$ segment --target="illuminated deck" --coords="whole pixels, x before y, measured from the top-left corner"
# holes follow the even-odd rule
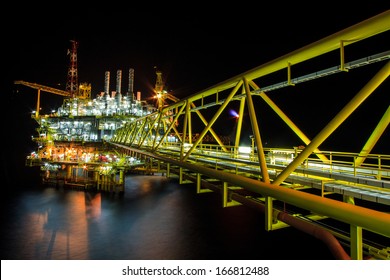
[[[324,196],[331,194],[338,194],[349,197],[386,205],[390,205],[390,170],[388,164],[390,161],[390,157],[383,155],[371,155],[371,159],[375,159],[377,162],[386,163],[385,168],[380,168],[378,164],[372,164],[362,167],[353,167],[353,161],[359,154],[327,152],[327,156],[332,155],[333,158],[339,158],[333,162],[322,163],[313,157],[308,159],[290,175],[285,180],[283,186],[288,188],[299,189],[313,188],[319,190],[319,195]],[[187,160],[192,164],[251,178],[257,179],[261,180],[261,173],[259,169],[258,156],[254,154],[218,151],[220,147],[211,145],[205,145],[205,146],[195,150]],[[299,152],[298,150],[283,150],[269,149],[266,157],[267,167],[271,180],[275,179],[280,172],[290,163]],[[167,145],[159,150],[155,155],[170,158],[180,157],[180,149],[176,146],[171,146]],[[160,167],[156,172],[161,172],[163,171]],[[126,146],[119,146],[126,149]],[[339,160],[344,157],[344,161]]]

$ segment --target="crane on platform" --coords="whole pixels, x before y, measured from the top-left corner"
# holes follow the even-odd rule
[[[174,102],[178,102],[180,100],[171,94],[167,92],[168,91],[164,89],[165,87],[162,76],[162,72],[159,70],[157,70],[157,67],[153,67],[156,69],[156,74],[157,76],[154,91],[156,95],[155,96],[156,100],[157,98],[157,106],[160,110],[162,108],[165,102],[165,99],[168,99]]]
[[[18,84],[26,86],[32,88],[37,89],[37,95],[38,93],[37,99],[37,103],[36,107],[35,116],[37,118],[39,117],[40,105],[40,95],[41,91],[43,91],[59,95],[67,97],[70,97],[71,95],[69,92],[46,86],[35,83],[28,82],[20,80],[16,80],[18,81],[14,81],[14,84]]]
[[[37,118],[39,117],[40,101],[40,95],[41,91],[42,91],[62,96],[70,98],[73,96],[70,92],[43,85],[36,83],[28,82],[21,80],[17,80],[13,82],[16,84],[23,85],[37,90],[38,95],[37,98],[37,102],[35,116]],[[86,99],[91,97],[91,84],[85,83],[79,85],[79,94],[76,96],[81,99]]]
[[[66,90],[62,90],[47,86],[41,85],[36,83],[28,82],[20,80],[14,81],[14,84],[18,84],[26,86],[32,88],[37,89],[38,93],[36,109],[35,116],[37,118],[39,117],[40,103],[40,95],[41,91],[43,91],[70,98],[89,99],[91,98],[91,83],[84,83],[78,84],[77,63],[77,48],[78,44],[75,40],[71,40],[72,46],[71,50],[67,52],[70,56],[70,63],[68,71],[68,79],[66,87]]]
[[[39,91],[43,91],[67,97],[69,97],[72,95],[67,91],[66,91],[43,85],[35,83],[23,81],[22,80],[21,80],[14,81],[14,84],[18,84],[26,86],[32,88],[36,89]]]

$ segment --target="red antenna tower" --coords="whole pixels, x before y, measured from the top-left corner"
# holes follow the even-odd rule
[[[71,47],[70,51],[68,48],[68,55],[70,55],[70,62],[68,70],[68,74],[66,87],[66,91],[70,93],[72,98],[75,97],[78,91],[78,81],[77,60],[77,52],[78,42],[71,40]]]

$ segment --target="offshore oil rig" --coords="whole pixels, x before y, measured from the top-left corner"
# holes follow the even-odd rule
[[[85,190],[106,191],[120,193],[124,191],[124,174],[131,170],[146,171],[145,160],[132,153],[121,154],[109,147],[106,142],[114,136],[115,130],[124,125],[128,119],[138,118],[157,110],[156,106],[149,104],[141,99],[141,92],[134,93],[134,69],[130,68],[128,74],[128,86],[127,91],[124,95],[121,90],[122,78],[122,71],[118,70],[116,74],[116,90],[110,92],[110,71],[105,71],[105,84],[104,91],[95,98],[91,98],[91,83],[78,83],[77,58],[78,41],[71,40],[70,59],[66,90],[62,90],[20,80],[13,83],[37,89],[38,92],[36,110],[32,112],[32,118],[38,123],[37,134],[33,139],[38,145],[38,149],[27,156],[26,166],[40,166],[42,182],[49,185],[62,186]],[[64,96],[63,104],[55,111],[48,115],[40,115],[40,96],[41,90],[58,95]],[[162,81],[161,72],[157,70],[156,94],[160,94],[164,87]]]
[[[296,85],[387,60],[390,56],[389,50],[381,50],[388,45],[372,42],[382,49],[375,54],[370,53],[375,50],[369,47],[369,56],[345,62],[345,46],[374,36],[390,30],[390,13],[386,12],[373,18],[341,31],[181,100],[164,91],[161,72],[157,71],[157,80],[155,90],[157,104],[153,106],[141,101],[140,92],[135,98],[133,92],[134,71],[130,68],[128,92],[121,94],[122,71],[117,71],[117,87],[115,92],[109,93],[109,73],[106,71],[106,90],[91,100],[91,85],[77,83],[77,43],[73,41],[66,92],[20,81],[14,83],[32,87],[38,90],[37,110],[31,115],[38,123],[38,136],[34,139],[38,144],[38,150],[27,157],[26,165],[41,167],[43,183],[114,192],[124,192],[124,174],[130,170],[138,170],[178,175],[179,184],[194,183],[197,194],[213,192],[220,194],[222,207],[232,207],[244,204],[264,213],[264,229],[270,231],[292,226],[323,240],[329,247],[337,259],[363,259],[363,255],[379,259],[390,259],[389,241],[390,233],[390,217],[388,213],[390,202],[390,156],[381,152],[372,153],[378,140],[383,139],[389,123],[390,109],[387,98],[375,104],[375,110],[384,110],[383,115],[370,133],[361,150],[356,152],[343,152],[322,149],[322,145],[344,122],[390,75],[390,61],[386,63],[368,82],[360,84],[361,88],[337,114],[327,110],[321,110],[320,117],[326,117],[324,128],[317,130],[317,124],[321,127],[323,119],[319,118],[315,123],[316,133],[311,140],[269,96],[268,92],[281,89],[292,89]],[[257,119],[257,111],[252,97],[259,99],[257,104],[267,105],[300,140],[297,144],[304,144],[293,149],[264,147]],[[225,145],[212,125],[226,126],[226,120],[223,115],[232,104],[239,108],[234,129],[235,145]],[[313,72],[297,73],[296,78],[291,75],[292,65],[304,63],[334,51],[339,51],[333,66],[325,66]],[[39,115],[39,100],[41,90],[65,96],[63,104],[57,111],[49,115]],[[286,71],[288,76],[269,84],[259,80],[271,74],[278,76],[279,71]],[[193,131],[197,120],[204,124],[200,133]],[[242,130],[244,119],[249,121],[252,128],[248,131]],[[344,77],[346,82],[356,82],[361,76]],[[348,88],[336,94],[348,95],[356,88]],[[210,134],[218,144],[211,146],[206,138]],[[299,113],[304,114],[310,103],[303,103]],[[347,137],[352,143],[360,129]],[[328,84],[332,89],[339,86],[337,81]],[[210,120],[201,112],[214,113]],[[248,136],[251,140],[250,146],[242,140]],[[171,100],[175,103],[165,106],[165,99]],[[317,102],[310,93],[308,100]],[[268,112],[264,110],[263,117],[269,116]],[[387,94],[379,88],[378,94]],[[345,251],[342,244],[349,248],[349,252]],[[193,122],[193,115],[200,117]],[[359,128],[364,126],[359,122]]]

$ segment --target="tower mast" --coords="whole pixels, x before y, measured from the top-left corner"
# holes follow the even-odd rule
[[[162,77],[162,72],[155,67],[156,71],[157,79],[156,77],[155,89],[154,89],[155,91],[158,104],[158,108],[161,109],[163,105],[164,99],[164,85]]]
[[[68,54],[70,57],[70,62],[68,70],[67,82],[66,87],[66,91],[69,92],[72,98],[76,97],[76,96],[78,92],[78,81],[77,60],[77,50],[78,44],[75,40],[71,40],[71,48],[72,49],[68,50]]]

